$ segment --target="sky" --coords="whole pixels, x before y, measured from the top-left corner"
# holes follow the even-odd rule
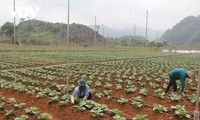
[[[139,26],[146,27],[146,21],[147,9],[148,11],[148,28],[152,28],[152,29],[165,31],[169,28],[171,28],[178,23],[183,19],[191,15],[194,16],[198,16],[200,13],[200,0],[70,0],[70,23],[77,23],[87,25],[93,25],[95,21],[95,16],[97,17],[96,21],[98,25],[102,25],[118,29],[122,29],[135,26]],[[23,7],[25,8],[30,7],[34,8],[38,7],[40,8],[38,12],[35,17],[40,20],[56,23],[57,22],[68,23],[67,19],[68,1],[66,0],[15,0],[16,6],[20,8]],[[7,7],[13,7],[13,0],[1,0],[0,9],[0,27],[4,23],[8,21],[13,22],[13,17]],[[20,18],[18,15],[15,21],[19,22]]]

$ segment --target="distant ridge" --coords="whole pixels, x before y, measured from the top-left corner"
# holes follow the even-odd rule
[[[166,31],[164,33],[161,37],[160,39],[163,41],[165,41],[169,44],[171,45],[188,46],[200,46],[200,16],[188,16],[182,20],[171,29],[169,29]]]

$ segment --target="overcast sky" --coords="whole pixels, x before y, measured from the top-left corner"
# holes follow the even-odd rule
[[[165,30],[172,27],[186,17],[190,15],[196,16],[200,14],[200,0],[70,0],[70,23],[78,23],[86,25],[90,25],[94,24],[94,17],[97,16],[97,24],[107,26],[113,28],[120,28],[118,29],[124,28],[136,26],[141,26],[145,27],[146,21],[146,10],[148,10],[148,27],[158,30]],[[62,22],[67,23],[67,0],[16,0],[16,7],[41,7],[37,15],[37,19],[52,22]],[[1,0],[0,9],[0,26],[7,21],[14,21],[7,7],[13,7],[13,0]],[[19,21],[19,18],[16,19]]]

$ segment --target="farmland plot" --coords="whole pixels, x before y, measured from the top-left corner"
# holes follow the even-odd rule
[[[0,52],[0,69],[10,69],[14,67],[15,66],[18,68],[31,67],[42,66],[66,64],[67,59],[67,51],[63,50],[57,50],[59,51],[54,50],[50,51],[44,50],[39,51],[39,50],[28,51],[24,50],[25,51],[18,51],[14,53],[13,51],[4,51]],[[125,60],[135,58],[141,58],[145,56],[150,57],[163,56],[172,55],[169,53],[164,53],[166,54],[160,53],[150,52],[146,54],[143,52],[120,51],[88,51],[84,50],[86,51],[70,51],[69,54],[69,61],[72,63],[91,63],[95,60],[94,59],[100,62],[105,61],[121,60]]]
[[[118,120],[131,119],[137,120],[140,119],[158,120],[173,119],[192,119],[192,115],[194,110],[195,104],[194,106],[197,82],[188,79],[186,85],[186,90],[187,97],[183,97],[178,94],[171,91],[166,95],[164,95],[164,91],[169,81],[168,73],[172,68],[184,67],[188,69],[198,70],[200,55],[193,54],[191,55],[175,55],[166,54],[146,53],[146,59],[143,55],[135,54],[128,52],[124,53],[120,52],[112,52],[104,51],[104,56],[101,54],[96,54],[97,63],[95,72],[93,68],[93,61],[94,53],[90,52],[79,52],[71,53],[70,61],[75,63],[70,65],[70,69],[69,73],[70,79],[69,88],[70,94],[77,85],[77,81],[81,78],[85,78],[90,86],[93,96],[92,100],[85,101],[81,101],[75,105],[72,105],[68,95],[61,95],[60,90],[64,87],[66,78],[66,65],[61,63],[66,63],[64,53],[59,54],[60,61],[56,62],[55,55],[48,51],[41,59],[42,67],[37,68],[38,60],[31,55],[27,58],[23,57],[24,62],[18,62],[20,67],[26,68],[28,65],[29,69],[20,69],[16,71],[17,75],[16,76],[14,71],[8,69],[0,71],[0,119],[49,119],[51,118],[55,120],[78,119],[103,119],[107,120],[114,119]],[[1,62],[4,66],[12,62],[12,54],[7,54],[1,53],[4,57]],[[14,81],[17,76],[16,83]],[[11,68],[12,66],[4,68]],[[23,56],[24,54],[18,53]],[[85,56],[81,55],[84,53]],[[29,66],[28,63],[32,64]]]

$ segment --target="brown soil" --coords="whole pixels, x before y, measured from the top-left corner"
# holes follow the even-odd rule
[[[113,99],[109,100],[104,97],[100,98],[100,99],[93,95],[93,100],[98,103],[105,104],[107,105],[109,109],[118,109],[122,111],[122,115],[128,117],[126,118],[131,118],[138,114],[146,114],[148,119],[151,120],[180,120],[177,116],[170,112],[166,113],[158,113],[153,111],[151,106],[155,103],[161,104],[166,107],[170,110],[172,105],[176,105],[179,104],[184,105],[186,106],[186,110],[192,115],[195,107],[195,105],[191,103],[186,99],[185,99],[180,102],[176,102],[171,100],[168,95],[165,95],[165,99],[156,98],[154,95],[154,89],[149,86],[149,82],[145,80],[141,80],[146,83],[145,87],[149,90],[148,96],[144,96],[138,93],[139,89],[141,88],[137,83],[137,81],[134,81],[134,85],[138,88],[137,89],[134,93],[127,93],[124,89],[127,85],[127,83],[123,82],[122,85],[123,90],[116,90],[115,87],[116,82],[114,81],[115,77],[115,72],[111,77],[111,82],[109,83],[113,85],[111,89],[112,90],[111,95],[117,97],[122,97],[131,99],[139,95],[143,97],[142,98],[145,104],[142,108],[138,109],[133,107],[130,103],[122,104],[122,105],[117,102],[117,99]],[[58,105],[60,104],[56,102],[54,103],[48,104],[48,98],[37,98],[33,95],[22,93],[12,90],[4,89],[0,89],[0,93],[8,99],[12,97],[16,99],[17,103],[25,103],[26,108],[32,107],[34,106],[39,108],[41,114],[42,113],[48,113],[52,115],[53,116],[53,120],[97,120],[111,120],[113,116],[109,114],[105,114],[103,118],[98,118],[92,117],[92,116],[89,110],[87,110],[83,112],[74,112],[75,108],[69,102],[68,105],[63,107]],[[96,88],[97,92],[98,93],[102,93],[106,89],[103,87],[105,83],[105,80],[102,80],[102,84],[101,87],[95,87],[94,83],[97,79],[97,77],[96,77],[93,82],[91,88]],[[13,120],[15,116],[6,117],[5,118],[4,113],[1,109],[0,112],[0,120]],[[13,112],[17,114],[17,115],[21,115],[25,114],[24,111],[18,110],[18,109]],[[36,80],[43,81],[39,79],[38,80],[38,76],[26,76]],[[63,81],[55,81],[59,84],[65,84],[65,83],[64,79]],[[163,82],[161,82],[157,84],[159,84],[161,89]],[[30,115],[30,119],[36,119],[36,118]],[[12,108],[9,104],[5,107],[8,108]],[[129,79],[128,78],[124,79],[120,78],[124,81]],[[195,93],[190,91],[189,94]],[[103,76],[103,79],[106,79],[105,76]],[[137,75],[136,80],[139,79]],[[12,80],[12,79],[7,78],[7,79]],[[76,78],[71,77],[74,79]],[[76,83],[73,84],[76,85]],[[187,85],[186,88],[188,87]]]

